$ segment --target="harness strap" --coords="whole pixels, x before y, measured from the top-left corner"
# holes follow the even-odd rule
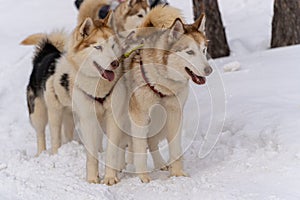
[[[142,58],[140,54],[140,49],[137,53],[140,57],[140,68],[142,75],[143,78],[147,85],[154,93],[158,95],[162,98],[168,96],[164,94],[156,89],[155,90],[155,86],[151,85],[147,77],[146,76],[146,75],[143,63]]]

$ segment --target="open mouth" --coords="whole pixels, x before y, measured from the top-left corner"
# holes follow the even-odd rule
[[[94,66],[95,66],[100,73],[103,78],[108,80],[109,81],[113,81],[115,76],[114,72],[110,70],[106,70],[99,65],[96,61],[93,61]]]
[[[196,75],[194,72],[187,67],[185,67],[185,69],[189,76],[192,78],[193,82],[199,85],[205,84],[206,80],[206,78],[201,76]]]

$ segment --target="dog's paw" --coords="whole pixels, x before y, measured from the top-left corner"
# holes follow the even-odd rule
[[[183,176],[184,177],[189,177],[189,174],[185,172],[182,170],[174,171],[176,170],[171,170],[170,173],[170,177],[174,176],[177,177]]]
[[[111,186],[118,183],[119,182],[121,181],[116,177],[105,177],[102,181],[102,183],[106,185]]]
[[[37,152],[39,153],[36,153],[34,157],[39,157],[42,152]]]
[[[167,165],[163,166],[159,169],[162,171],[169,171],[169,166]]]
[[[51,149],[51,155],[56,155],[58,153],[58,149],[53,149],[55,148]]]
[[[87,182],[91,184],[99,184],[100,182],[100,178],[98,177],[93,179],[88,179]]]
[[[142,183],[149,183],[151,180],[149,176],[150,175],[145,174],[141,174],[140,176],[139,174],[139,177]]]

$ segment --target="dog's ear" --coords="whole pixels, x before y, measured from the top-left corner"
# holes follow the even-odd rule
[[[84,38],[90,35],[92,31],[94,28],[94,24],[91,18],[86,18],[82,24],[80,25],[79,32],[81,37]]]
[[[112,10],[110,10],[104,20],[104,23],[109,27],[115,31],[115,21],[114,14]]]
[[[204,35],[205,33],[205,28],[206,18],[205,14],[201,14],[199,18],[198,16],[198,19],[194,22],[193,26],[197,28],[198,30],[199,31],[203,33]]]
[[[137,31],[133,30],[126,36],[125,41],[127,43],[131,43],[136,40],[136,32]]]
[[[127,7],[131,8],[132,7],[136,4],[137,0],[127,0],[126,3]]]
[[[152,5],[150,0],[145,0],[145,1],[149,7],[150,9],[151,5]]]
[[[184,33],[185,32],[184,25],[180,18],[177,18],[173,23],[173,25],[169,28],[171,29],[169,35],[169,42],[172,42],[178,40]]]
[[[136,31],[134,30],[130,32],[129,33],[127,32],[126,34],[128,33],[128,35],[126,35],[125,34],[121,40],[121,47],[125,54],[128,51],[132,50],[128,48],[138,45],[136,35]]]

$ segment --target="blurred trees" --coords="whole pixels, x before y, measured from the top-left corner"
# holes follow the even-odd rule
[[[212,58],[217,58],[221,57],[228,56],[230,55],[230,51],[226,37],[225,30],[222,21],[217,0],[193,0],[194,19],[196,20],[203,12],[206,14],[206,35],[210,41],[208,47],[208,52]]]
[[[300,0],[275,0],[274,3],[274,14],[272,24],[272,33],[271,46],[272,48],[297,44],[300,44]]]

